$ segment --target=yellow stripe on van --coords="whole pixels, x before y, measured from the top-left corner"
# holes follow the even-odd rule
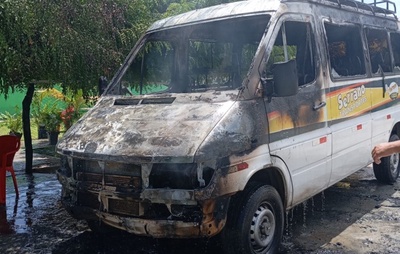
[[[308,123],[300,121],[297,127],[303,127],[311,124],[320,123],[327,121],[333,121],[351,117],[355,117],[372,111],[399,98],[399,88],[397,83],[393,82],[385,85],[385,96],[383,96],[383,88],[379,86],[371,87],[368,82],[359,82],[328,93],[325,95],[326,101],[327,118],[324,114],[324,110],[321,110],[320,116],[317,122]],[[292,118],[285,112],[275,111],[268,113],[268,117],[270,133],[274,133],[295,128]],[[303,110],[313,110],[308,107]],[[298,110],[301,112],[302,108]]]

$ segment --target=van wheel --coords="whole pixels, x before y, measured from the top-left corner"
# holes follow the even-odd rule
[[[374,174],[377,180],[384,183],[389,184],[390,184],[394,183],[397,179],[399,175],[399,168],[400,162],[399,164],[400,157],[399,153],[396,153],[391,155],[387,157],[381,158],[381,162],[382,163],[378,164],[373,163],[373,166]],[[399,139],[398,135],[394,134],[392,134],[389,140],[389,142],[395,141]]]
[[[241,254],[245,253],[252,254],[259,254],[276,253],[280,244],[284,226],[284,212],[281,198],[276,189],[271,186],[264,185],[249,189],[234,199],[230,209],[226,226],[221,235],[222,245],[225,253],[234,254]]]

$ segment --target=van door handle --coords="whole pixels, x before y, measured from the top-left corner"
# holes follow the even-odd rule
[[[320,102],[320,104],[313,107],[313,110],[318,110],[323,107],[326,106],[326,102],[322,102],[324,101]]]

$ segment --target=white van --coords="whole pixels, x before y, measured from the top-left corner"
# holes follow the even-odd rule
[[[63,187],[62,201],[73,217],[87,220],[91,229],[98,230],[111,226],[137,235],[161,238],[196,238],[220,236],[226,253],[277,253],[284,227],[285,212],[372,162],[371,149],[377,143],[399,139],[400,129],[399,85],[400,81],[400,30],[393,3],[385,0],[383,8],[351,0],[251,0],[220,5],[164,19],[153,24],[133,49],[95,106],[67,132],[56,147],[63,160],[57,176]],[[399,154],[384,159],[380,165],[373,165],[377,180],[388,183],[395,182],[399,174]]]

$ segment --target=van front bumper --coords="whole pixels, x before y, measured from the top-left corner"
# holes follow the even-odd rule
[[[103,190],[95,193],[90,186],[81,185],[70,177],[65,176],[61,172],[57,172],[58,179],[62,185],[62,204],[66,209],[74,218],[93,221],[93,220],[100,221],[105,224],[140,236],[149,236],[157,238],[193,238],[210,237],[219,233],[225,225],[230,196],[213,197],[213,199],[204,193],[202,197],[208,196],[209,199],[196,201],[193,190],[179,190],[145,189],[140,195],[135,198],[129,197],[123,197],[110,190]],[[171,210],[171,206],[177,205],[183,210],[188,209],[189,211],[185,213],[190,215],[190,210],[197,206],[198,216],[184,216],[180,218],[171,214],[158,217],[154,216],[150,218],[148,214],[140,209],[140,212],[135,215],[127,214],[116,214],[112,211],[116,211],[111,205],[111,200],[118,200],[119,207],[137,207],[130,204],[152,203],[159,205],[166,206]],[[78,193],[85,193],[84,197],[91,196],[88,202],[83,202]],[[103,200],[102,205],[93,202]],[[103,207],[106,202],[110,207]]]

